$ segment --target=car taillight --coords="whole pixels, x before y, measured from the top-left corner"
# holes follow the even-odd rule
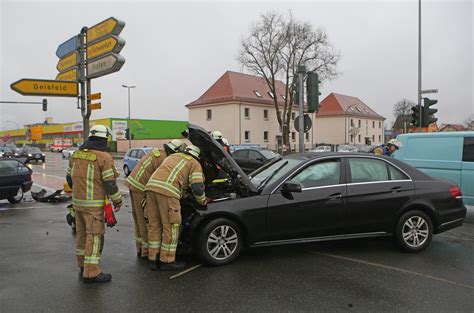
[[[462,197],[461,189],[460,188],[456,186],[457,187],[453,187],[449,188],[449,192],[451,193],[453,197],[457,199],[461,199]]]

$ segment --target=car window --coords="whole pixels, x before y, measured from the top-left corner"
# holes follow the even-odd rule
[[[392,180],[404,180],[409,179],[405,174],[393,166],[391,165],[387,165],[389,166],[390,178]]]
[[[245,159],[248,158],[248,150],[238,150],[233,153],[233,155],[234,157],[241,158]]]
[[[474,162],[474,137],[465,137],[464,139],[463,152],[463,156],[462,158],[463,162]]]
[[[354,158],[350,158],[349,160],[351,179],[353,183],[366,182],[380,181],[384,181],[388,180],[388,173],[386,163],[380,160],[374,159]]]
[[[251,176],[251,181],[255,186],[259,186],[261,182],[271,175],[274,176],[264,185],[269,185],[288,173],[291,170],[298,164],[302,161],[301,160],[295,159],[281,159],[268,167],[262,170],[257,173],[252,177]],[[278,172],[274,172],[278,170]]]
[[[145,154],[146,153],[142,150],[138,150],[137,153],[136,159],[137,157],[137,159],[141,159]]]
[[[14,174],[18,172],[19,165],[21,165],[18,161],[12,160],[6,160],[4,161],[0,161],[0,174],[1,176],[5,175],[9,175]]]
[[[137,152],[137,150],[133,149],[135,150],[131,150],[129,154],[129,157],[132,158],[136,158]]]
[[[260,150],[260,153],[268,159],[270,159],[274,158],[278,156],[278,154],[270,150]]]
[[[263,159],[262,155],[258,152],[253,150],[251,150],[250,149],[248,158],[251,160],[257,160],[258,158]]]
[[[31,148],[30,148],[26,151],[29,153],[41,153],[41,150],[39,148],[33,147]]]
[[[339,159],[330,160],[316,163],[308,166],[290,180],[297,182],[301,184],[303,188],[318,187],[322,186],[335,185],[340,183],[340,163]]]

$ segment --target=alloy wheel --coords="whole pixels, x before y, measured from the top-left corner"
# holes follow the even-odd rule
[[[239,242],[238,241],[239,239],[236,230],[232,227],[228,225],[219,225],[210,232],[207,241],[207,251],[211,257],[217,260],[225,260],[232,256],[236,250]]]
[[[428,238],[429,234],[429,226],[427,222],[423,217],[415,215],[407,219],[403,225],[402,230],[402,234],[404,242],[409,246],[415,248],[422,246]]]

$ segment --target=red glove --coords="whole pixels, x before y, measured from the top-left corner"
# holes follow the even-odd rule
[[[106,223],[108,227],[112,227],[116,225],[117,222],[115,217],[114,214],[112,205],[107,198],[104,207],[104,218]]]

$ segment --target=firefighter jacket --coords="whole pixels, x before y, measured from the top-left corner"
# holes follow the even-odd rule
[[[168,155],[164,149],[154,149],[143,156],[139,162],[135,167],[131,173],[126,179],[125,184],[130,190],[138,192],[145,192],[145,186],[154,172],[155,172],[165,159]]]
[[[106,197],[107,196],[111,199],[114,204],[118,204],[122,201],[120,192],[114,180],[119,176],[114,164],[112,157],[106,152],[95,150],[84,149],[76,151],[70,160],[67,172],[67,180],[72,182],[72,202],[75,208],[100,208],[104,206]]]
[[[206,198],[204,190],[204,177],[201,165],[198,161],[191,156],[183,153],[175,153],[166,158],[158,169],[154,173],[146,185],[145,190],[155,192],[170,197],[180,199],[184,191],[186,191],[189,186],[193,194],[199,204],[204,205],[206,204]]]
[[[382,145],[377,147],[373,150],[373,152],[374,154],[379,155],[391,156],[392,155],[389,149],[386,145]]]

